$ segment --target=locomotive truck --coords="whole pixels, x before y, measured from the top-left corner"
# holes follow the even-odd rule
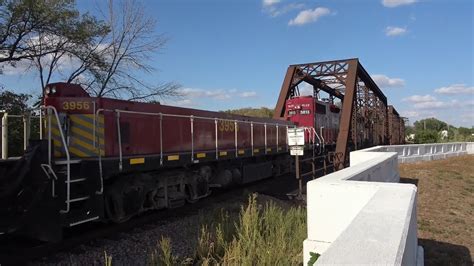
[[[30,140],[23,157],[0,160],[0,235],[22,235],[46,241],[59,241],[62,237],[63,229],[91,222],[123,222],[140,213],[150,210],[179,207],[187,202],[192,203],[211,194],[212,189],[244,184],[258,180],[289,173],[292,161],[288,153],[287,128],[297,126],[306,128],[307,149],[317,149],[319,153],[335,144],[339,119],[339,109],[331,104],[309,96],[295,97],[287,101],[287,120],[252,117],[150,103],[91,97],[79,84],[55,83],[45,87],[41,116],[41,136],[39,140]]]

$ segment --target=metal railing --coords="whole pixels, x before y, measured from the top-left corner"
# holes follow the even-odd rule
[[[71,163],[70,155],[65,136],[62,129],[58,113],[55,107],[51,106],[40,106],[41,110],[46,110],[47,117],[48,121],[47,125],[48,127],[47,134],[48,132],[48,160],[49,170],[53,171],[53,175],[56,176],[52,168],[52,155],[54,151],[52,148],[52,138],[51,134],[52,130],[51,116],[53,115],[56,120],[62,144],[66,157],[66,181],[65,179],[66,187],[66,210],[60,210],[61,213],[68,213],[70,210],[71,197],[70,186],[71,181],[70,170],[70,161]],[[54,183],[54,179],[52,182]]]
[[[10,118],[21,118],[23,121],[22,127],[23,125],[23,150],[27,150],[30,134],[30,123],[32,116],[28,114],[22,115],[13,115],[8,113],[3,110],[0,110],[0,114],[2,114],[1,125],[2,130],[1,131],[1,141],[2,145],[1,152],[1,159],[8,159],[9,155],[8,146],[8,135],[9,127],[8,123]]]
[[[286,124],[273,123],[250,121],[231,119],[212,117],[208,117],[189,115],[181,115],[173,114],[144,112],[115,109],[98,109],[94,118],[94,121],[98,119],[100,113],[111,112],[116,114],[116,122],[118,142],[119,152],[119,170],[123,171],[123,152],[121,130],[120,122],[121,114],[143,115],[148,116],[158,116],[160,119],[160,165],[163,165],[164,152],[163,151],[163,117],[168,117],[189,119],[191,138],[191,162],[195,164],[195,153],[194,132],[195,122],[198,120],[214,121],[215,153],[216,159],[219,159],[219,148],[218,125],[219,121],[233,123],[234,125],[234,136],[235,156],[238,157],[238,136],[239,124],[250,124],[250,126],[252,157],[254,154],[254,125],[263,125],[264,129],[264,143],[265,149],[264,153],[267,154],[268,150],[268,139],[267,126],[275,126],[276,132],[276,147],[278,152],[280,146],[279,141],[279,127],[282,125],[288,127]],[[98,140],[94,139],[94,147]]]

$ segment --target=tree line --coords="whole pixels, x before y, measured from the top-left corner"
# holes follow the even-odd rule
[[[413,126],[406,126],[405,133],[407,138],[410,138],[414,133],[413,143],[428,143],[451,142],[455,142],[474,141],[474,128],[460,127],[456,127],[438,119],[434,118],[428,118],[413,122]],[[442,131],[446,131],[447,136],[443,136]]]

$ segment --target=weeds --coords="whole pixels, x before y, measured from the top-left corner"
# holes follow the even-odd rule
[[[107,255],[107,252],[104,252],[104,265],[107,266],[112,266],[112,256]]]
[[[301,244],[306,236],[306,213],[301,207],[295,208],[291,208],[286,212],[272,202],[268,203],[263,207],[258,205],[256,199],[256,195],[252,195],[249,199],[248,205],[242,208],[236,222],[231,226],[231,220],[227,214],[221,215],[220,221],[212,228],[205,226],[202,227],[196,254],[196,260],[198,264],[207,265],[214,265],[218,264],[227,265],[297,265],[302,264],[302,253]]]
[[[306,210],[301,207],[293,207],[284,210],[271,201],[262,206],[257,203],[257,195],[250,195],[247,206],[242,206],[239,213],[232,213],[222,210],[207,219],[201,228],[195,252],[194,259],[189,258],[181,262],[171,254],[172,249],[170,239],[162,237],[156,249],[150,253],[148,265],[175,265],[180,264],[205,265],[303,265],[302,243],[306,236]],[[105,253],[105,265],[110,266],[112,258]]]
[[[150,260],[149,265],[164,265],[169,266],[174,265],[176,264],[176,260],[177,259],[172,256],[171,246],[171,242],[169,238],[166,238],[162,237],[159,243],[159,247],[150,254]]]

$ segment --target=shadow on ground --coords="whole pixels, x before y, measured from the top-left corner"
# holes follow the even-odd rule
[[[400,183],[406,183],[415,184],[413,185],[418,186],[418,179],[416,178],[404,177],[400,177]]]
[[[474,265],[468,248],[464,246],[441,242],[429,239],[418,239],[418,244],[424,248],[424,261],[426,266],[435,265]]]

